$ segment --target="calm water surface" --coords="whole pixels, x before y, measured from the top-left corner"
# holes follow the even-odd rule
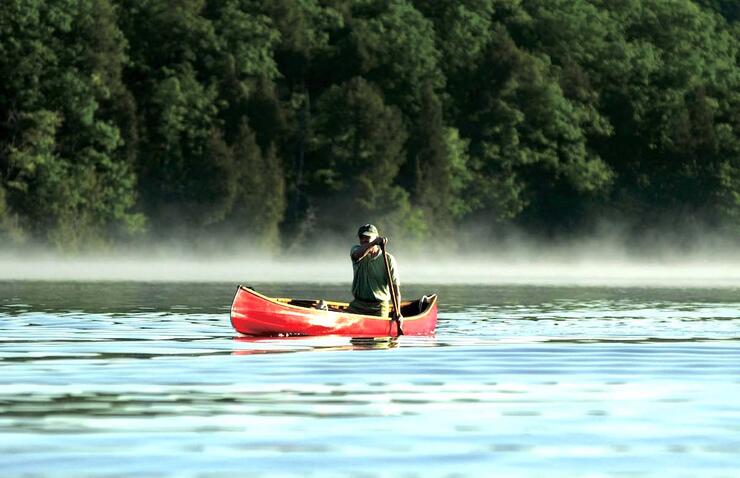
[[[740,289],[559,288],[475,286],[407,286],[405,296],[439,291],[441,307],[437,336],[370,343],[341,338],[248,339],[235,336],[227,316],[236,284],[90,283],[0,282],[0,472],[2,476],[358,476],[631,476],[740,477]],[[347,299],[347,285],[253,284],[269,295]]]

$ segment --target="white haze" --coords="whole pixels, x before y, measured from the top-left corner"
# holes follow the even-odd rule
[[[402,282],[408,284],[521,284],[555,286],[578,285],[583,286],[712,287],[740,287],[740,250],[709,242],[706,247],[694,247],[689,250],[663,246],[650,250],[631,250],[613,243],[590,241],[548,247],[525,241],[509,241],[508,243],[470,248],[468,253],[425,253],[417,247],[413,251],[400,247],[394,252],[399,264]],[[245,255],[224,253],[203,255],[167,252],[65,257],[52,254],[0,254],[0,280],[81,281],[144,281],[223,282],[250,284],[270,282],[351,283],[352,275],[348,243],[317,251],[272,258],[265,254]]]

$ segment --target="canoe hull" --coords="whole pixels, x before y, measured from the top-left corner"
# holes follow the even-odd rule
[[[332,310],[322,310],[305,305],[312,302],[287,299],[276,299],[265,296],[241,285],[237,290],[231,309],[231,323],[235,330],[241,334],[253,336],[320,335],[339,335],[357,337],[369,337],[398,336],[397,323],[388,319],[345,312],[346,304],[333,303]],[[419,313],[403,318],[403,335],[430,335],[434,333],[437,320],[437,296],[432,294],[422,308],[418,301],[406,302],[402,310],[406,315],[406,310]]]

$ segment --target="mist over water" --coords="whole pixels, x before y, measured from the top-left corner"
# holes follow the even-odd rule
[[[388,246],[399,262],[402,281],[406,283],[493,284],[574,285],[662,287],[740,287],[740,248],[709,243],[702,247],[684,249],[668,246],[629,249],[617,243],[589,241],[558,246],[510,241],[504,244],[479,244],[462,251],[436,247],[425,250],[423,244],[397,244]],[[85,281],[124,281],[231,282],[248,284],[262,282],[294,282],[333,283],[351,282],[352,271],[348,254],[352,240],[280,255],[263,252],[193,252],[185,249],[169,250],[163,247],[119,253],[63,255],[51,252],[31,253],[0,253],[0,280]]]

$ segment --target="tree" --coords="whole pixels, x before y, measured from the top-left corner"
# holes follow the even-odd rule
[[[430,85],[426,85],[423,94],[419,117],[415,121],[416,130],[409,142],[409,163],[413,168],[406,168],[408,178],[401,178],[403,184],[410,184],[409,190],[413,191],[412,201],[424,210],[424,216],[428,218],[428,222],[434,222],[435,228],[439,233],[450,232],[455,221],[462,219],[464,215],[472,210],[471,198],[467,197],[466,191],[472,179],[468,166],[469,162],[467,148],[467,141],[461,140],[456,129],[447,127],[444,122],[441,102]]]
[[[272,247],[318,228],[350,233],[358,219],[380,221],[385,231],[424,237],[433,222],[436,232],[468,222],[521,227],[536,233],[579,233],[603,218],[626,220],[638,236],[645,228],[714,227],[740,231],[740,49],[736,2],[724,0],[619,0],[460,0],[456,2],[416,0],[7,0],[0,9],[0,235],[6,242],[40,241],[68,249],[107,245],[143,232],[148,220],[148,238],[174,235],[197,238],[221,231]]]
[[[384,0],[353,2],[350,24],[354,55],[359,59],[359,74],[379,86],[388,102],[400,108],[402,112],[412,117],[419,113],[424,85],[430,85],[436,90],[444,85],[444,78],[438,65],[440,54],[436,47],[433,26],[412,4],[404,0]]]
[[[567,186],[573,194],[595,194],[606,188],[611,180],[611,172],[606,164],[587,147],[585,135],[581,126],[584,120],[572,103],[567,100],[558,84],[548,57],[534,55],[519,48],[500,25],[494,33],[486,57],[467,89],[471,92],[464,105],[467,121],[461,125],[461,132],[471,139],[471,156],[476,175],[475,183],[476,193],[481,205],[490,212],[489,217],[497,222],[517,217],[531,206],[529,220],[538,221],[546,227],[557,226],[564,216],[543,214],[539,207],[558,198],[549,194],[560,185]]]
[[[261,85],[278,75],[273,57],[278,35],[268,17],[256,10],[254,2],[243,0],[208,2],[204,0],[183,0],[175,3],[150,0],[143,2],[124,2],[126,13],[121,22],[132,39],[131,54],[133,61],[126,74],[140,109],[144,114],[141,124],[141,146],[137,161],[144,208],[164,234],[179,231],[200,232],[221,223],[230,217],[239,193],[240,164],[233,154],[234,143],[240,141],[239,125],[245,120],[251,97],[264,91]]]
[[[713,225],[732,224],[738,228],[737,175],[740,139],[737,132],[740,79],[738,64],[738,42],[721,18],[701,10],[692,2],[683,1],[670,4],[647,3],[639,16],[630,8],[636,5],[606,3],[605,7],[617,19],[626,42],[631,66],[620,82],[604,86],[604,95],[615,131],[613,141],[605,147],[604,155],[617,171],[619,201],[632,207],[641,227],[666,224],[694,226],[708,223]]]
[[[359,217],[391,224],[389,229],[404,230],[404,225],[399,223],[411,213],[408,201],[408,193],[394,183],[405,153],[404,146],[407,136],[399,111],[394,107],[386,105],[378,88],[362,78],[355,78],[342,85],[330,88],[318,101],[315,122],[316,135],[309,160],[309,179],[311,199],[316,208],[321,229],[347,231],[348,223],[354,224]]]
[[[119,232],[127,233],[141,229],[143,218],[131,212],[135,199],[134,178],[122,148],[120,131],[113,119],[115,115],[108,101],[123,90],[120,77],[121,65],[126,62],[125,41],[115,22],[115,11],[108,0],[32,1],[22,2],[11,0],[0,9],[0,73],[4,79],[0,89],[0,168],[4,171],[1,185],[5,191],[6,212],[17,218],[17,227],[28,232],[32,238],[49,241],[59,247],[73,249],[86,245],[107,243]]]
[[[285,184],[283,170],[274,148],[270,145],[264,153],[257,143],[255,135],[244,119],[239,127],[239,134],[233,146],[234,156],[239,174],[237,181],[237,192],[234,207],[224,223],[227,230],[240,234],[264,247],[273,248],[279,245],[279,226],[283,218],[286,205],[285,194]]]
[[[482,62],[490,40],[496,5],[494,0],[466,0],[455,2],[441,2],[433,0],[414,0],[413,4],[434,25],[435,45],[440,54],[438,62],[445,79],[447,101],[445,105],[445,115],[454,121],[459,120],[459,99],[466,94],[472,72]]]
[[[270,17],[280,34],[280,41],[275,50],[275,57],[281,76],[275,88],[267,88],[251,102],[250,115],[261,146],[265,151],[269,144],[276,145],[276,153],[290,160],[285,171],[289,198],[283,230],[289,235],[297,236],[299,230],[306,228],[306,222],[310,217],[305,189],[305,165],[306,149],[310,141],[313,99],[322,94],[329,85],[342,82],[350,77],[345,72],[346,63],[338,60],[339,49],[333,43],[334,39],[344,27],[344,15],[329,2],[313,0],[271,0],[263,2],[263,7]],[[263,138],[263,125],[275,125],[280,122],[281,131],[271,136],[269,140]],[[279,99],[273,90],[283,91]]]
[[[737,22],[740,18],[740,3],[734,0],[696,0],[696,3],[705,8],[716,12],[723,16],[728,22]]]

